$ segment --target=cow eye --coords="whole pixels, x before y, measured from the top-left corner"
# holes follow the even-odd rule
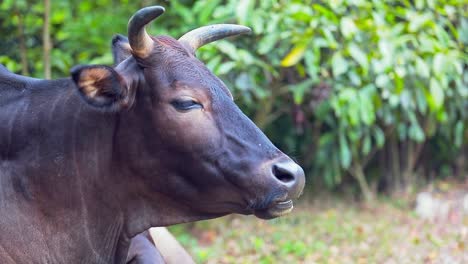
[[[199,109],[203,108],[201,104],[193,100],[188,99],[190,100],[183,99],[185,100],[176,99],[171,102],[172,106],[178,110],[182,111],[186,111],[195,109]]]

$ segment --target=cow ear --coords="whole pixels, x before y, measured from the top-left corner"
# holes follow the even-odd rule
[[[111,45],[113,55],[114,65],[115,66],[119,64],[126,59],[132,55],[132,50],[129,44],[128,38],[122,35],[118,34],[112,38],[112,47]]]
[[[111,67],[100,65],[92,65],[90,66],[77,66],[71,69],[71,76],[77,87],[79,92],[88,103],[99,108],[117,110],[125,106],[126,101],[125,96],[127,93],[127,87],[125,87],[125,82],[121,76]]]

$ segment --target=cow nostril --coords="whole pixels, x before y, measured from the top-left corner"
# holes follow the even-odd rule
[[[303,190],[305,183],[305,175],[303,169],[296,163],[290,160],[279,162],[272,164],[271,171],[272,175],[275,179],[277,183],[279,183],[282,187],[287,189],[288,195],[288,199],[294,199],[298,198],[301,194]]]
[[[274,164],[272,169],[273,175],[280,181],[284,183],[290,183],[295,181],[295,177],[294,172],[291,171],[288,167],[289,166],[284,166],[276,164]]]

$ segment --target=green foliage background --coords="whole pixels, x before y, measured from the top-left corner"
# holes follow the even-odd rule
[[[280,148],[297,159],[305,167],[310,185],[334,188],[345,186],[357,186],[368,200],[378,190],[388,191],[401,190],[426,180],[449,175],[466,176],[467,167],[468,115],[468,49],[468,3],[462,0],[370,1],[361,0],[303,1],[241,0],[155,1],[102,0],[90,1],[52,1],[50,24],[53,49],[51,53],[53,77],[68,76],[69,69],[76,64],[112,64],[110,41],[114,33],[126,34],[127,19],[140,7],[157,4],[166,6],[166,13],[149,28],[151,34],[166,34],[176,37],[196,27],[214,23],[239,23],[253,28],[253,35],[215,42],[199,50],[198,55],[216,75],[220,76],[233,91],[237,102]],[[37,77],[43,77],[42,37],[44,6],[42,1],[4,0],[0,3],[0,26],[2,30],[2,40],[0,44],[0,62],[13,71]]]

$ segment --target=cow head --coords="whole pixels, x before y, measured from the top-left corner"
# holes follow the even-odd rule
[[[98,66],[83,66],[72,69],[72,77],[82,97],[99,111],[115,112],[120,118],[120,126],[117,135],[119,140],[120,162],[126,166],[121,172],[128,171],[136,185],[144,186],[144,195],[151,199],[152,195],[164,196],[201,214],[218,216],[230,213],[254,214],[261,218],[273,218],[290,212],[293,206],[292,200],[301,194],[305,181],[303,169],[275,147],[255,125],[236,105],[228,88],[196,58],[195,52],[198,47],[213,41],[230,36],[250,32],[249,28],[236,25],[216,25],[198,28],[186,34],[177,40],[167,36],[149,36],[145,29],[146,25],[164,12],[163,7],[155,6],[141,9],[130,19],[128,27],[128,40],[121,36],[114,37],[113,44],[116,67]]]

